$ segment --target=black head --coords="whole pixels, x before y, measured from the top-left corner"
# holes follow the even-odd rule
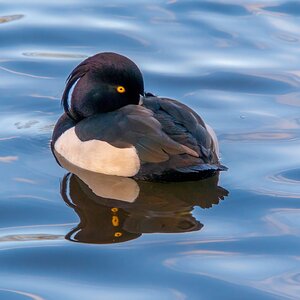
[[[139,104],[140,95],[144,95],[144,87],[142,74],[136,64],[129,59],[121,55],[114,53],[100,53],[86,59],[76,67],[68,77],[66,87],[63,94],[62,103],[65,111],[72,119],[79,120],[95,114],[112,111],[129,104]],[[68,101],[70,89],[74,86],[74,90],[71,96],[70,107]]]

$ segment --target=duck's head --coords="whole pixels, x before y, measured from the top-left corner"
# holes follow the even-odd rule
[[[144,94],[144,87],[142,74],[136,64],[126,57],[115,53],[110,53],[100,53],[86,59],[75,68],[67,79],[67,83],[62,98],[62,103],[65,111],[73,120],[80,120],[95,114],[112,111],[129,104],[139,104],[140,96]],[[69,104],[69,93],[71,98]],[[73,93],[70,92],[73,87]]]

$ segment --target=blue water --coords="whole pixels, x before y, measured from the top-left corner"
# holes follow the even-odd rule
[[[0,299],[222,299],[299,299],[300,291],[300,49],[300,2],[264,0],[168,1],[120,1],[71,0],[66,1],[2,0],[0,4],[0,268]],[[60,99],[68,73],[85,57],[103,51],[113,51],[128,56],[139,65],[144,75],[146,90],[159,95],[176,98],[192,107],[215,129],[220,141],[222,161],[230,169],[212,182],[166,189],[159,187],[140,187],[142,193],[137,203],[121,205],[93,198],[90,191],[80,179],[58,166],[52,156],[49,146],[53,125],[61,114]],[[116,213],[122,224],[122,236],[112,238],[110,220]],[[71,199],[68,207],[63,199],[65,194]]]

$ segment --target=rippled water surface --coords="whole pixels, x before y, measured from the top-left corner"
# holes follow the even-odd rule
[[[300,1],[244,0],[191,1],[187,0],[121,1],[72,0],[67,1],[1,0],[0,8],[0,215],[0,299],[295,299],[299,299],[300,291],[300,6]],[[114,51],[130,56],[143,70],[147,91],[179,99],[193,108],[216,130],[221,146],[222,162],[230,170],[203,182],[168,185],[122,181],[71,174],[58,166],[51,154],[49,143],[53,126],[61,113],[60,98],[67,75],[85,57],[101,51]],[[125,196],[117,193],[110,202],[106,193],[126,191]],[[99,180],[109,190],[99,190]]]

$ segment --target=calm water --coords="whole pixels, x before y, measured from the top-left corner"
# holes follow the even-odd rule
[[[0,299],[200,299],[300,299],[300,33],[300,2],[267,0],[163,1],[120,0],[114,1],[77,0],[67,1],[1,0],[0,8],[0,216]],[[179,99],[193,108],[215,129],[220,139],[223,164],[229,166],[229,171],[203,182],[168,185],[129,182],[106,183],[119,186],[119,191],[134,186],[130,191],[140,194],[134,203],[111,201],[97,195],[97,180],[93,177],[87,187],[85,180],[69,173],[57,165],[49,149],[52,127],[61,113],[60,98],[67,75],[85,57],[101,51],[114,51],[129,56],[142,68],[147,91]]]

